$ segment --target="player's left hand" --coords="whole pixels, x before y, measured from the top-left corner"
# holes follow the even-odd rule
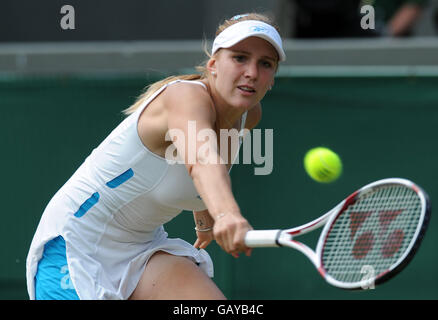
[[[211,242],[214,238],[213,234],[213,230],[209,230],[211,231],[196,231],[197,238],[193,246],[196,248],[203,249],[205,249]]]

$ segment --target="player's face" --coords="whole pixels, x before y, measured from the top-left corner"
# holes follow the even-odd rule
[[[229,48],[219,50],[217,57],[214,64],[216,73],[215,84],[216,90],[230,106],[249,109],[260,101],[274,82],[274,76],[277,69],[278,61],[278,54],[272,45],[267,41],[257,37],[250,37]]]

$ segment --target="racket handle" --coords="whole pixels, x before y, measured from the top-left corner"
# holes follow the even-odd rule
[[[275,229],[277,230],[252,230],[247,232],[245,238],[245,243],[247,246],[252,248],[257,247],[277,247],[280,245],[276,242],[279,236],[281,231],[280,229]]]

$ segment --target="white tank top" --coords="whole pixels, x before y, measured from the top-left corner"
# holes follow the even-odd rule
[[[92,283],[101,283],[103,289],[106,281],[112,285],[121,281],[126,265],[145,250],[144,244],[162,236],[163,230],[162,226],[184,210],[199,211],[207,208],[199,196],[184,164],[169,164],[165,159],[150,151],[141,141],[137,129],[138,119],[144,108],[168,86],[176,82],[185,82],[205,86],[202,82],[177,80],[160,88],[133,113],[121,122],[99,146],[92,152],[78,169],[49,202],[43,214],[33,239],[27,260],[27,279],[30,296],[33,297],[33,279],[46,242],[60,235],[65,238],[71,276],[79,293],[89,291]],[[242,136],[247,113],[242,116],[240,136]]]
[[[90,155],[68,183],[75,191],[68,192],[71,196],[79,193],[81,197],[76,196],[72,209],[78,208],[93,195],[100,197],[95,205],[96,209],[100,207],[109,214],[117,211],[116,219],[119,223],[130,230],[151,231],[170,220],[183,210],[196,211],[205,210],[206,207],[197,192],[185,166],[181,164],[170,164],[163,158],[153,153],[144,146],[138,134],[137,127],[138,119],[144,108],[162,92],[168,86],[176,82],[185,82],[205,86],[202,82],[177,80],[160,88],[131,115],[124,120]],[[241,129],[245,128],[246,112],[242,117]]]

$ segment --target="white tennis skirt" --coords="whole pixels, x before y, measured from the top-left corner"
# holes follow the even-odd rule
[[[170,239],[162,226],[156,230],[152,240],[145,243],[102,241],[96,250],[96,246],[90,246],[84,239],[71,233],[61,234],[65,241],[67,265],[71,283],[80,299],[95,300],[124,300],[129,298],[135,289],[150,257],[157,251],[163,251],[173,255],[188,257],[202,269],[209,277],[213,277],[213,263],[208,253],[202,249],[197,249],[187,242],[181,239]],[[45,244],[56,236],[50,237],[37,243],[33,242],[27,260],[27,285],[30,299],[35,299],[35,278],[38,268],[38,264],[43,254]],[[61,281],[59,290],[64,290]]]

